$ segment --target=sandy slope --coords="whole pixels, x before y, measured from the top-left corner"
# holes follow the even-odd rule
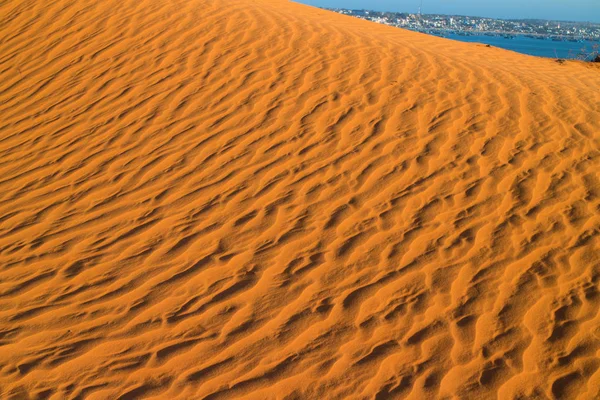
[[[453,42],[381,26],[284,1],[248,0],[97,0],[17,1],[0,1],[0,366],[0,399],[274,398],[303,399],[346,398],[591,399],[600,397],[600,69],[578,63],[559,63],[477,45]]]

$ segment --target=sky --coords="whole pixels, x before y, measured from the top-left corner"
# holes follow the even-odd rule
[[[510,19],[511,18],[524,18],[562,20],[600,22],[600,0],[423,0],[422,13],[463,15]],[[358,9],[366,9],[380,11],[390,11],[416,13],[421,0],[293,0],[298,2],[320,7]]]

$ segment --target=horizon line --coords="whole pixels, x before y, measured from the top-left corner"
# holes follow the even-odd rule
[[[420,15],[426,16],[429,15],[441,15],[455,17],[466,17],[497,20],[516,21],[537,21],[556,22],[579,23],[588,23],[598,25],[600,25],[600,22],[589,21],[565,20],[538,18],[512,18],[492,17],[473,15],[439,13],[421,13]],[[361,11],[365,11],[383,13],[393,13],[413,15],[418,15],[420,13],[400,11],[390,11],[388,10],[382,11],[370,9],[358,8],[330,7],[324,7],[314,6],[314,7],[327,10],[338,10]],[[300,4],[311,6],[310,5],[303,3]]]

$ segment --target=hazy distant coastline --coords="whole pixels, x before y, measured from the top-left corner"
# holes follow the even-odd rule
[[[393,12],[381,12],[369,10],[358,10],[338,8],[328,9],[343,14],[366,19],[371,21],[418,31],[449,31],[478,34],[495,33],[493,34],[529,35],[533,37],[540,37],[555,38],[567,40],[572,39],[595,41],[600,41],[600,24],[588,22],[577,22],[530,19],[498,19],[483,17],[434,14],[417,14]]]
[[[594,58],[598,53],[598,42],[600,42],[600,24],[585,22],[554,21],[534,19],[510,20],[480,17],[432,14],[418,14],[391,12],[381,12],[369,10],[357,10],[334,8],[329,10],[379,23],[457,40],[469,42],[479,42],[535,56],[577,59],[587,59]]]

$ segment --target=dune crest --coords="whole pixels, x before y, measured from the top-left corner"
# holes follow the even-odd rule
[[[600,397],[600,69],[583,63],[559,63],[474,44],[459,43],[387,27],[284,1],[250,0],[8,1],[0,3],[0,266],[0,399],[50,399],[407,398],[591,399]]]

